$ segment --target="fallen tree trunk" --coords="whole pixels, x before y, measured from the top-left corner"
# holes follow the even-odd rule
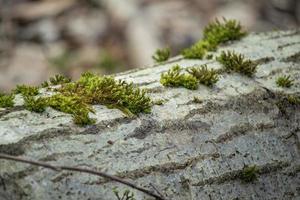
[[[164,88],[159,82],[160,74],[176,64],[185,67],[207,63],[209,68],[221,68],[220,64],[214,60],[188,60],[178,57],[163,64],[118,74],[116,78],[132,82],[146,89],[153,100],[163,100],[163,105],[154,105],[150,114],[142,114],[135,118],[127,118],[121,111],[100,105],[94,106],[96,113],[92,116],[97,119],[96,125],[81,127],[74,125],[70,115],[49,108],[42,114],[33,113],[18,107],[0,110],[0,152],[41,161],[57,166],[71,166],[97,170],[111,174],[132,182],[149,190],[153,190],[152,184],[168,199],[296,199],[300,197],[300,156],[300,105],[287,99],[290,97],[300,97],[300,30],[252,34],[241,40],[221,47],[212,55],[218,55],[223,50],[234,50],[259,63],[255,76],[251,78],[234,73],[221,75],[220,79],[212,89],[202,85],[196,90],[188,90],[184,88]],[[44,199],[99,199],[112,200],[117,199],[112,190],[117,186],[121,192],[125,186],[110,180],[91,175],[64,171],[57,171],[0,159],[0,199]],[[294,85],[290,88],[279,88],[275,83],[276,78],[282,74],[289,75],[294,79]],[[150,199],[148,195],[132,189],[137,200]],[[22,98],[17,95],[17,105],[22,105]]]

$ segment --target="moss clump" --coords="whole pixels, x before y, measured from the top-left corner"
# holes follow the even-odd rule
[[[257,66],[257,63],[252,61],[249,59],[245,59],[244,55],[235,53],[236,52],[230,51],[226,51],[228,52],[222,51],[221,55],[218,58],[217,56],[217,61],[219,61],[223,66],[225,70],[225,71],[229,72],[233,72],[232,71],[240,73],[249,77],[253,76],[255,74]]]
[[[36,98],[33,96],[24,96],[24,102],[25,100],[24,106],[26,109],[30,111],[39,113],[44,112],[44,111],[48,104],[48,102],[46,98],[41,98],[43,97]]]
[[[183,57],[189,59],[202,59],[206,53],[206,52],[210,50],[214,50],[215,48],[215,47],[210,45],[207,41],[201,40],[196,43],[189,48],[183,50],[182,53]]]
[[[81,97],[75,95],[75,94],[71,96],[71,95],[67,96],[60,94],[56,94],[48,99],[48,106],[49,106],[59,111],[71,114],[73,116],[73,120],[75,124],[82,125],[87,125],[95,123],[95,120],[90,118],[89,116],[89,112],[94,112],[94,111],[91,107],[91,106],[84,102]]]
[[[162,73],[161,76],[160,82],[163,86],[170,87],[180,87],[180,86],[184,87],[188,89],[194,90],[198,88],[198,80],[193,76],[189,74],[187,74],[181,73],[182,70],[180,66],[178,65],[174,65],[169,71],[165,73]]]
[[[14,94],[4,94],[0,93],[0,107],[3,108],[13,107],[14,105],[14,96],[15,98]]]
[[[288,95],[287,98],[288,102],[293,105],[300,105],[300,96],[292,95]]]
[[[245,36],[246,32],[242,30],[242,27],[240,23],[235,20],[226,20],[224,17],[222,22],[217,19],[213,22],[212,22],[204,28],[203,35],[203,40],[208,41],[211,45],[216,47],[217,45],[233,40],[237,40]]]
[[[288,76],[286,75],[282,76],[281,76],[276,79],[276,83],[278,87],[284,87],[288,88],[292,86],[293,86],[294,82],[293,84],[293,81],[289,75]]]
[[[208,65],[200,65],[202,66],[191,67],[187,69],[187,72],[196,78],[197,78],[198,82],[207,86],[211,86],[216,83],[219,79],[218,74],[219,74],[217,70],[212,69],[208,69],[207,66]]]
[[[42,87],[46,87],[54,85],[58,85],[67,83],[71,82],[71,79],[62,75],[55,75],[55,76],[50,78],[49,81],[46,81],[41,84]]]
[[[120,80],[116,80],[112,77],[108,76],[97,76],[88,72],[82,75],[78,81],[73,83],[65,84],[59,91],[66,96],[72,96],[75,94],[81,97],[83,102],[87,104],[102,104],[107,106],[110,108],[117,108],[121,110],[126,114],[132,115],[133,114],[137,114],[142,112],[149,113],[151,109],[151,99],[146,95],[146,91],[138,88],[133,85]]]
[[[13,91],[15,94],[19,94],[19,93],[23,95],[24,96],[35,96],[39,94],[39,88],[37,87],[31,86],[21,85],[17,85],[16,89]]]
[[[242,30],[242,26],[235,20],[226,20],[224,17],[222,22],[217,19],[213,22],[206,26],[203,33],[203,39],[199,41],[195,44],[193,45],[189,48],[183,50],[182,54],[184,58],[191,59],[202,59],[204,55],[205,55],[207,51],[214,51],[217,47],[218,45],[226,42],[232,40],[237,40],[241,38],[247,34]],[[209,56],[208,59],[210,58]]]
[[[257,180],[258,173],[259,171],[255,165],[253,166],[247,166],[243,168],[243,170],[240,175],[241,180],[242,180],[247,183],[249,182],[253,182],[253,181]]]
[[[157,49],[152,57],[153,60],[155,60],[155,62],[160,63],[158,62],[163,62],[168,60],[170,56],[170,48],[166,48],[162,49]]]

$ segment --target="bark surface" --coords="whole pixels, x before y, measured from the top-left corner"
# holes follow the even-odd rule
[[[219,55],[222,50],[233,50],[259,62],[255,76],[251,78],[235,73],[221,75],[220,79],[212,89],[202,85],[195,91],[182,88],[164,88],[159,82],[161,73],[166,71],[176,64],[186,67],[202,64],[207,64],[209,68],[220,69],[221,65],[216,60],[187,60],[180,57],[176,57],[163,64],[117,74],[116,78],[134,82],[138,86],[148,89],[149,94],[153,100],[164,100],[163,105],[154,105],[150,114],[142,114],[133,119],[129,119],[116,109],[109,109],[101,105],[94,106],[96,113],[91,116],[97,119],[97,124],[81,128],[73,124],[71,116],[49,108],[42,114],[33,113],[23,109],[21,96],[17,96],[16,102],[19,107],[0,110],[0,153],[6,153],[46,162],[55,165],[62,165],[92,168],[115,175],[134,182],[138,185],[152,190],[151,183],[169,199],[181,200],[220,199],[300,199],[300,106],[287,102],[286,94],[300,96],[300,30],[292,30],[257,34],[251,34],[243,39],[220,47],[213,55]],[[57,172],[34,166],[0,159],[0,200],[12,199],[17,200],[95,199],[116,200],[112,190],[116,185],[122,192],[125,186],[95,176],[72,172]],[[256,166],[258,170],[257,180],[248,183],[243,181],[240,176],[246,166]],[[287,89],[279,88],[275,83],[276,78],[283,74],[291,76],[295,81],[293,86]],[[150,198],[143,193],[133,190],[137,200]],[[194,97],[201,99],[202,103],[193,101]]]

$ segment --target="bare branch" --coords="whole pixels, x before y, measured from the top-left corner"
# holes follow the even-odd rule
[[[23,158],[18,157],[0,153],[0,159],[11,160],[18,162],[26,163],[29,164],[46,168],[51,169],[55,171],[60,171],[64,170],[71,171],[75,171],[94,175],[109,179],[120,183],[142,192],[148,195],[153,197],[158,200],[167,200],[162,195],[158,195],[144,188],[138,186],[128,181],[122,179],[116,176],[111,175],[98,171],[97,171],[90,169],[86,169],[77,167],[63,166],[56,166],[43,162],[30,160]]]

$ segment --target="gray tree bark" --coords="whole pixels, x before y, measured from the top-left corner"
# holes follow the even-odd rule
[[[163,105],[154,105],[150,114],[142,114],[133,119],[126,118],[119,110],[107,108],[101,105],[94,106],[96,112],[92,117],[97,119],[96,125],[81,127],[74,125],[70,115],[49,108],[42,114],[33,113],[18,107],[10,110],[0,109],[0,152],[46,162],[55,165],[64,165],[91,168],[112,174],[134,182],[138,185],[152,190],[151,183],[169,199],[183,200],[216,199],[300,199],[300,105],[289,103],[286,99],[286,94],[300,96],[300,30],[292,30],[257,34],[251,34],[242,40],[222,46],[213,55],[219,55],[222,50],[233,50],[260,63],[254,78],[249,78],[235,73],[222,75],[214,87],[209,88],[202,85],[194,91],[183,88],[165,88],[159,82],[160,74],[176,64],[186,67],[208,63],[209,68],[222,68],[216,60],[186,60],[178,56],[163,64],[117,74],[116,78],[134,82],[138,86],[148,89],[149,94],[153,100],[164,99]],[[95,176],[70,172],[57,172],[34,166],[0,159],[0,199],[44,200],[65,199],[95,199],[116,200],[111,188],[117,186],[121,192],[125,186]],[[285,89],[277,87],[275,83],[276,78],[282,74],[291,76],[295,81],[293,87]],[[246,166],[254,166],[258,169],[257,179],[251,182],[242,181],[241,176]],[[150,198],[144,194],[132,189],[137,200]],[[23,105],[22,97],[16,96],[17,105]],[[194,97],[201,99],[202,103],[193,101]]]

